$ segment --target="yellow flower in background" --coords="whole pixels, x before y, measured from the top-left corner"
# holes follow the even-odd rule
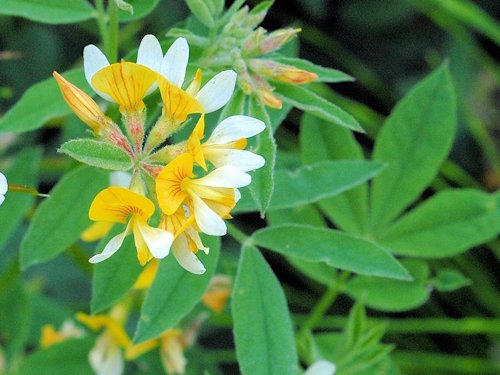
[[[112,309],[108,315],[98,315],[92,316],[82,313],[78,313],[76,317],[80,322],[94,331],[98,331],[104,328],[104,332],[97,338],[95,346],[91,350],[89,354],[89,362],[94,371],[99,375],[121,375],[124,370],[124,357],[123,353],[127,348],[131,346],[131,341],[124,328],[126,317],[126,311],[121,305],[117,305]]]
[[[207,170],[206,160],[210,161],[217,168],[227,165],[231,165],[245,172],[251,171],[262,167],[265,163],[264,158],[249,151],[242,150],[247,146],[247,138],[257,135],[265,129],[265,124],[260,120],[247,116],[232,116],[225,119],[216,127],[206,142],[200,143],[204,136],[205,122],[202,114],[188,141],[188,147],[198,165]]]
[[[156,259],[152,259],[146,266],[141,273],[133,286],[133,290],[141,290],[149,288],[157,274],[159,263]]]
[[[232,286],[231,280],[228,276],[222,275],[215,275],[211,280],[208,289],[202,297],[202,303],[216,313],[220,313],[224,308],[230,295]]]
[[[225,166],[218,168],[201,178],[195,178],[193,173],[194,163],[192,155],[184,154],[171,161],[160,173],[156,179],[156,192],[161,209],[167,216],[175,213],[183,203],[189,208],[198,227],[205,233],[211,235],[226,235],[227,229],[222,218],[227,217],[239,198],[239,194],[235,188],[243,187],[249,184],[251,180],[250,176],[236,167],[230,166]]]
[[[80,89],[68,81],[58,73],[54,71],[53,75],[58,84],[64,99],[73,112],[98,135],[101,133],[102,128],[108,125],[111,121],[102,111],[95,101],[88,95]]]
[[[59,331],[56,330],[53,325],[47,324],[42,327],[41,335],[40,340],[40,344],[42,348],[46,348],[53,345],[64,341],[71,338],[78,338],[83,337],[84,333],[83,330],[75,326],[74,322],[70,320],[63,321],[63,323]]]
[[[126,229],[121,233],[112,238],[101,253],[93,256],[89,261],[92,263],[97,263],[109,258],[120,248],[126,236],[133,231],[138,259],[141,265],[146,264],[152,257],[161,259],[168,255],[173,239],[173,235],[165,230],[149,226],[147,222],[153,214],[155,210],[154,204],[147,198],[130,190],[119,187],[110,187],[100,192],[95,198],[91,205],[89,212],[90,219],[94,221],[127,224]]]

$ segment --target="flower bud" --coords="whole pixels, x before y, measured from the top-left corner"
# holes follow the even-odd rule
[[[260,46],[260,53],[265,54],[276,50],[280,48],[288,42],[302,29],[298,28],[296,29],[288,28],[286,29],[280,29],[273,32],[268,35],[268,37],[264,39]]]
[[[103,127],[111,120],[104,115],[97,103],[88,95],[80,89],[68,81],[54,70],[53,75],[58,84],[64,99],[68,105],[77,116],[93,130],[95,134],[100,134],[102,126]]]
[[[310,82],[318,78],[318,76],[314,73],[287,65],[282,64],[271,60],[253,59],[250,62],[250,67],[256,74],[274,79],[282,82],[296,84],[302,84]]]

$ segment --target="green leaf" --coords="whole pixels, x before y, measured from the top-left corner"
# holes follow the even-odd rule
[[[375,233],[393,219],[419,196],[437,174],[441,164],[445,159],[451,147],[454,135],[456,122],[456,108],[455,97],[447,65],[443,65],[428,77],[415,86],[398,104],[385,123],[377,139],[373,156],[373,160],[389,163],[388,168],[374,179],[371,192],[372,226]]]
[[[212,14],[205,0],[185,0],[189,8],[193,14],[199,21],[210,29],[215,26],[215,22]]]
[[[356,119],[336,105],[326,100],[315,93],[300,85],[295,85],[285,84],[277,82],[273,82],[273,84],[277,90],[277,95],[283,100],[304,111],[334,124],[348,128],[355,131],[363,132],[363,130]]]
[[[19,373],[25,375],[54,374],[65,374],[92,375],[94,372],[89,365],[88,355],[95,343],[94,338],[86,338],[84,339],[70,339],[41,350],[37,350],[34,354],[30,355],[20,366]]]
[[[254,243],[282,254],[309,261],[324,262],[335,267],[366,275],[373,275],[404,280],[411,280],[410,275],[388,251],[376,244],[355,236],[335,230],[302,225],[285,224],[273,227],[264,228],[255,232],[252,237]]]
[[[152,12],[156,7],[161,0],[127,0],[127,2],[133,9],[133,14],[125,10],[119,12],[119,18],[120,22],[128,22],[139,19],[143,18]]]
[[[303,162],[309,164],[326,160],[364,160],[363,151],[351,132],[345,128],[328,126],[325,121],[308,114],[304,114],[301,121],[300,141],[302,158]],[[362,233],[364,228],[364,224],[366,220],[368,208],[368,193],[367,184],[361,184],[360,186],[328,199],[321,200],[318,204],[326,216],[342,229],[349,232]]]
[[[31,224],[21,244],[21,268],[25,269],[35,264],[45,262],[57,256],[79,239],[80,235],[91,223],[88,217],[88,210],[92,201],[98,192],[107,186],[108,179],[106,174],[90,167],[85,167],[76,169],[64,176],[52,190],[49,197],[42,202],[35,213]]]
[[[401,218],[381,236],[380,241],[394,253],[408,256],[432,258],[453,256],[496,237],[500,230],[500,195],[492,195],[476,190],[465,189],[444,191],[434,196]]]
[[[93,275],[92,289],[91,310],[93,314],[98,313],[118,302],[132,287],[143,270],[138,261],[136,249],[133,236],[128,236],[117,253],[105,261],[95,265]],[[101,253],[104,248],[111,238],[125,229],[121,224],[101,240],[96,249],[96,253]]]
[[[95,13],[93,7],[85,0],[67,0],[63,1],[59,0],[3,0],[0,9],[0,14],[4,15],[19,16],[35,21],[51,24],[59,24],[74,23],[90,19],[95,17]]]
[[[381,164],[369,161],[325,161],[301,167],[293,171],[283,170],[277,170],[275,173],[275,190],[269,206],[270,210],[294,207],[311,203],[339,194],[370,179],[384,168]],[[251,200],[242,198],[236,207],[235,212],[251,212],[257,209]]]
[[[333,83],[354,81],[354,78],[338,70],[321,66],[313,63],[307,60],[292,57],[288,57],[280,55],[274,55],[270,57],[274,61],[284,64],[288,65],[317,74],[318,78],[313,82],[326,82]]]
[[[239,366],[243,375],[254,374],[270,375],[297,374],[297,357],[291,321],[285,296],[278,280],[258,249],[253,246],[244,246],[242,251],[231,302],[231,307],[234,324],[234,335]]]
[[[192,274],[181,267],[172,255],[161,261],[158,272],[153,283],[149,289],[141,309],[141,314],[134,338],[136,344],[157,337],[167,329],[173,327],[196,306],[207,288],[217,266],[220,248],[220,241],[218,237],[206,237],[202,240],[210,249],[210,254],[206,255],[201,251],[196,253],[206,268],[206,272],[202,275]]]
[[[19,225],[23,219],[27,211],[33,204],[35,197],[29,194],[18,192],[8,192],[3,203],[0,207],[0,217],[2,217],[2,223],[0,226],[0,254],[3,246],[10,236]],[[31,187],[35,188],[37,184],[38,167],[41,155],[40,149],[28,149],[16,155],[13,163],[10,168],[3,172],[6,177],[9,184]]]
[[[51,77],[34,85],[27,90],[20,99],[0,120],[0,133],[7,132],[23,132],[38,129],[48,121],[58,117],[70,114],[71,110],[64,100],[55,79]],[[84,74],[82,69],[76,69],[62,74],[66,79],[77,86],[88,94],[93,96],[93,92],[85,79]]]
[[[436,277],[428,281],[439,291],[444,292],[450,292],[471,285],[472,281],[463,275],[460,271],[453,269],[440,269],[438,272]]]
[[[126,151],[118,147],[108,143],[90,139],[76,139],[63,144],[58,151],[68,155],[77,160],[88,165],[104,169],[122,171],[126,171],[132,168],[133,163]]]
[[[420,260],[403,260],[402,263],[414,278],[414,281],[401,281],[384,278],[365,276],[358,276],[350,281],[346,287],[347,293],[353,298],[357,300],[361,299],[366,306],[382,311],[395,312],[411,310],[424,304],[429,299],[429,290],[426,284],[429,271],[427,264]]]
[[[346,352],[353,348],[360,340],[362,335],[366,328],[366,314],[365,309],[362,303],[358,302],[352,307],[349,316],[346,326],[343,332],[343,337],[344,345]]]
[[[249,147],[252,151],[264,157],[266,163],[263,167],[257,170],[252,173],[252,182],[249,188],[253,199],[256,204],[258,209],[263,217],[269,206],[274,190],[274,170],[276,159],[276,144],[274,138],[270,119],[265,108],[255,100],[251,100],[249,104],[249,115],[263,121],[266,125],[266,129],[252,140],[252,142],[257,142],[256,146]]]

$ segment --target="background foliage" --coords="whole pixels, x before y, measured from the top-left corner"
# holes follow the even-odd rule
[[[251,191],[244,191],[228,236],[211,244],[211,253],[204,261],[208,272],[202,277],[185,273],[176,263],[162,262],[158,275],[137,312],[135,340],[144,342],[200,310],[199,300],[215,271],[233,278],[233,297],[222,313],[211,315],[201,330],[199,342],[187,352],[189,373],[289,374],[322,358],[335,362],[338,374],[499,374],[500,299],[498,281],[500,209],[498,140],[500,67],[494,58],[500,46],[499,4],[493,1],[445,0],[325,1],[321,0],[275,1],[262,25],[269,31],[290,25],[303,28],[298,39],[289,44],[275,59],[290,63],[300,57],[347,73],[322,70],[299,60],[304,69],[318,69],[319,81],[305,87],[273,83],[284,105],[282,110],[266,110],[237,91],[223,117],[243,108],[248,114],[264,120],[269,128],[252,147],[267,158],[266,168],[254,173]],[[95,194],[107,185],[107,175],[93,167],[82,167],[75,159],[95,167],[107,162],[108,169],[126,169],[128,160],[115,150],[103,151],[96,161],[85,159],[86,150],[96,147],[89,141],[67,141],[85,136],[85,129],[64,102],[50,73],[55,69],[91,95],[80,67],[82,46],[100,42],[94,7],[84,0],[2,1],[0,10],[0,168],[12,183],[35,187],[52,195],[48,200],[10,192],[0,210],[0,368],[15,373],[91,373],[86,357],[94,338],[70,340],[43,350],[38,349],[41,327],[48,323],[58,326],[79,311],[101,313],[129,292],[140,270],[130,252],[122,251],[105,263],[92,267],[87,262],[96,247],[77,239],[90,224],[86,212]],[[120,30],[118,37],[120,58],[135,50],[142,35],[151,32],[170,45],[176,26],[201,35],[218,19],[203,1],[135,0],[133,15],[119,10]],[[157,357],[147,356],[127,364],[127,373],[153,373],[161,367]]]

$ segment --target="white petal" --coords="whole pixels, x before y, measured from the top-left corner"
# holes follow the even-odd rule
[[[160,43],[156,37],[150,34],[144,36],[140,44],[138,51],[137,59],[137,63],[146,66],[154,71],[159,72],[161,63],[163,58],[163,54]]]
[[[5,197],[2,195],[0,195],[0,205],[5,201]]]
[[[236,188],[246,186],[251,183],[251,176],[236,167],[229,165],[214,170],[206,176],[199,179],[195,180],[197,184],[205,186],[218,187]]]
[[[245,150],[223,149],[211,149],[205,153],[206,159],[210,160],[216,167],[220,167],[230,165],[235,167],[245,172],[251,171],[262,167],[265,163],[265,159],[261,156]]]
[[[0,195],[5,195],[8,189],[8,183],[6,178],[5,175],[0,172]]]
[[[216,127],[207,141],[206,144],[223,144],[239,140],[239,139],[251,137],[260,133],[266,128],[265,124],[260,120],[248,116],[238,115],[229,117],[224,120]]]
[[[160,73],[167,78],[170,82],[179,87],[181,87],[184,81],[187,66],[189,57],[189,47],[185,38],[177,38],[168,50],[161,63]]]
[[[110,186],[116,186],[125,188],[129,188],[132,178],[132,174],[127,172],[119,171],[115,171],[110,173]]]
[[[85,47],[83,52],[84,64],[84,68],[85,76],[89,84],[94,90],[98,94],[103,98],[109,101],[114,102],[112,98],[108,95],[95,89],[91,82],[92,78],[96,72],[109,65],[109,63],[106,57],[99,48],[94,45],[90,44]]]
[[[103,261],[109,258],[118,251],[122,244],[125,238],[128,234],[130,230],[130,221],[124,232],[121,233],[112,238],[105,247],[103,251],[99,254],[95,255],[89,259],[89,262],[95,264]]]
[[[325,360],[319,360],[310,366],[304,374],[305,375],[333,375],[335,372],[336,368],[335,364]]]
[[[124,370],[124,360],[121,351],[114,341],[112,341],[109,334],[103,333],[96,341],[96,343],[89,353],[89,361],[92,368],[97,375],[122,375]]]
[[[209,113],[218,110],[228,102],[232,95],[235,87],[237,74],[232,70],[228,70],[221,72],[214,77],[206,84],[202,88],[195,96],[195,97],[203,106],[206,113]]]
[[[183,268],[192,273],[197,274],[203,274],[206,270],[203,264],[189,248],[187,240],[184,234],[181,234],[174,242],[172,248],[175,257],[178,262]]]
[[[191,196],[193,202],[195,219],[197,224],[203,232],[209,235],[220,236],[224,235],[228,232],[225,224],[222,218],[209,208],[208,206],[202,199],[195,195]]]
[[[174,238],[174,236],[169,232],[159,228],[155,228],[150,226],[146,223],[137,220],[136,222],[143,237],[152,255],[157,259],[161,259],[168,255]]]
[[[234,189],[235,197],[235,202],[237,203],[241,198],[241,194],[239,190],[238,189]]]

